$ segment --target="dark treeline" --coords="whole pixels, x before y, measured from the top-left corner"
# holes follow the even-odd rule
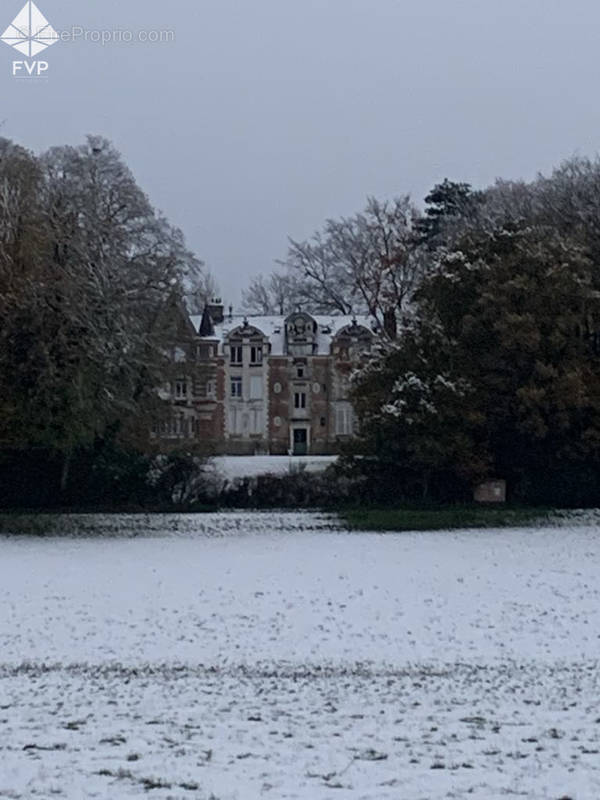
[[[473,484],[488,477],[506,478],[512,500],[549,504],[597,504],[600,500],[600,162],[574,158],[547,176],[528,184],[501,182],[482,192],[472,192],[467,185],[445,182],[430,194],[425,215],[417,225],[420,241],[429,251],[428,265],[402,319],[397,340],[388,343],[354,378],[354,397],[362,424],[361,451],[375,458],[365,460],[371,471],[397,475],[399,490],[404,496],[443,499],[469,498]]]
[[[92,137],[81,147],[57,147],[38,157],[5,139],[0,141],[0,504],[49,505],[82,501],[156,497],[156,487],[146,486],[146,474],[153,457],[149,443],[150,423],[167,411],[155,390],[165,382],[176,332],[174,306],[181,302],[185,286],[203,276],[202,264],[186,249],[182,235],[155,211],[114,148],[102,138]]]

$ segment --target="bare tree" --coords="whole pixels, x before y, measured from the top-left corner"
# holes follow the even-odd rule
[[[262,315],[269,315],[275,313],[275,308],[268,283],[270,279],[261,274],[251,280],[247,289],[243,290],[242,295],[242,305],[244,310],[250,313]]]
[[[203,262],[197,261],[192,272],[185,282],[185,298],[187,308],[190,314],[202,314],[206,306],[219,295],[219,289],[216,279],[212,273]]]
[[[265,315],[286,315],[302,304],[301,294],[294,275],[275,272],[269,276],[259,275],[251,280],[249,287],[242,294],[242,304],[245,311],[256,314]]]
[[[302,304],[318,312],[346,314],[353,312],[367,313],[380,327],[386,324],[391,334],[395,325],[389,323],[404,312],[423,272],[426,261],[414,229],[418,213],[407,195],[390,201],[381,202],[374,198],[369,198],[365,210],[351,217],[327,221],[323,229],[306,242],[291,241],[287,259],[283,263],[288,273],[296,279],[298,295]]]

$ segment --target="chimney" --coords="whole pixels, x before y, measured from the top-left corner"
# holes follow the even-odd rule
[[[212,300],[207,306],[208,311],[212,320],[213,324],[217,325],[223,323],[224,319],[224,305],[220,297]]]

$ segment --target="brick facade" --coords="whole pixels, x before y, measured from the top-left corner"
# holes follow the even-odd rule
[[[297,312],[285,317],[224,317],[222,305],[208,306],[202,317],[191,317],[184,358],[175,359],[173,378],[169,388],[175,417],[187,421],[180,429],[176,421],[167,431],[173,439],[197,439],[215,453],[238,454],[332,454],[339,451],[340,443],[353,435],[355,428],[354,414],[349,399],[349,379],[351,371],[370,350],[375,336],[367,320],[348,317],[323,317]]]

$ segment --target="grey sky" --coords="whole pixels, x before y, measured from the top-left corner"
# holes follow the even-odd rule
[[[419,201],[433,184],[444,177],[484,185],[498,177],[530,177],[574,153],[593,156],[600,148],[600,106],[597,93],[600,69],[600,6],[596,0],[501,0],[430,0],[420,3],[397,0],[162,0],[93,1],[38,0],[39,8],[56,28],[174,29],[174,44],[101,44],[59,42],[40,56],[49,62],[49,81],[16,81],[10,74],[15,51],[0,43],[0,119],[6,120],[1,133],[37,151],[55,144],[80,143],[87,132],[106,135],[119,148],[153,203],[184,231],[189,244],[215,271],[225,300],[238,302],[240,289],[257,272],[271,270],[274,260],[285,255],[287,235],[304,239],[328,217],[358,211],[368,193],[383,197],[409,192]],[[25,0],[11,0],[2,4],[1,30],[7,27]]]

